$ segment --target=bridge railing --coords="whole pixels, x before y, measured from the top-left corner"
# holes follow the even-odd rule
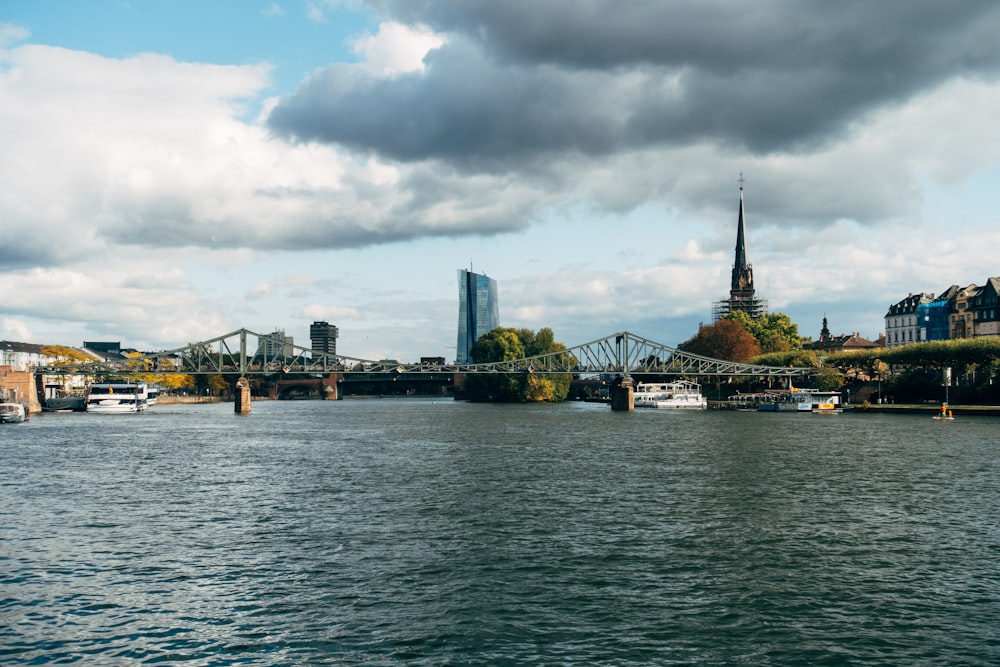
[[[433,373],[569,373],[582,375],[650,373],[684,376],[735,376],[800,377],[811,375],[815,369],[778,367],[744,364],[695,355],[625,332],[618,333],[566,349],[522,359],[476,364],[448,364],[404,363],[394,360],[371,360],[318,352],[304,347],[288,344],[285,339],[241,329],[218,337],[170,350],[121,359],[79,364],[37,366],[32,370],[37,374],[54,376],[77,375],[129,375],[175,373],[210,375],[235,374],[240,376],[285,373],[328,374],[334,372],[380,374]],[[255,339],[258,346],[253,354],[248,354],[249,344]]]

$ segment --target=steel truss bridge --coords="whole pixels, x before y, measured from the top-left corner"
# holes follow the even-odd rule
[[[318,353],[308,348],[288,344],[285,339],[240,329],[218,337],[170,350],[103,362],[40,366],[33,368],[33,373],[45,375],[141,375],[157,373],[179,373],[195,375],[272,375],[280,373],[299,373],[322,375],[333,373],[408,374],[466,373],[470,374],[537,373],[604,375],[658,374],[684,376],[753,376],[771,378],[805,377],[815,373],[814,369],[778,367],[737,363],[691,354],[624,331],[560,351],[516,360],[475,364],[400,363],[394,360],[368,360],[337,354]]]

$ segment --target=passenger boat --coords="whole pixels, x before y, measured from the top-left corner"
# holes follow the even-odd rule
[[[0,423],[20,423],[25,421],[26,417],[24,406],[20,403],[8,402],[0,403]]]
[[[814,389],[800,388],[792,388],[788,390],[772,391],[766,392],[764,399],[759,402],[757,407],[758,411],[775,412],[811,412],[828,414],[842,411],[841,397],[840,393],[835,391],[822,391]]]
[[[86,411],[97,413],[133,413],[146,410],[148,403],[148,395],[145,383],[95,383],[90,385],[87,396]]]
[[[634,407],[639,408],[678,409],[690,409],[703,410],[707,408],[707,401],[701,394],[699,384],[688,381],[680,380],[669,383],[637,383],[634,394]]]

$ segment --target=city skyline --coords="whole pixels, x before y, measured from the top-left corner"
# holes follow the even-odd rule
[[[833,332],[855,331],[872,340],[883,332],[885,311],[902,297],[1000,274],[987,249],[1000,238],[989,199],[1000,180],[1000,82],[1000,6],[923,2],[820,7],[776,0],[749,11],[735,2],[621,4],[610,2],[489,3],[380,1],[192,2],[11,0],[0,9],[0,217],[7,235],[0,251],[0,339],[77,346],[84,340],[117,340],[140,350],[170,349],[244,327],[263,333],[279,329],[304,342],[314,320],[336,324],[343,354],[370,359],[456,355],[454,268],[472,263],[503,286],[503,326],[553,329],[557,340],[574,346],[624,329],[671,346],[692,337],[729,285],[741,172],[746,178],[746,232],[757,291],[815,339],[825,315]]]

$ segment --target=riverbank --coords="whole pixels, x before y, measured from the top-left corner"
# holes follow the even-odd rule
[[[851,405],[851,411],[857,413],[888,414],[925,414],[929,416],[933,416],[941,412],[941,404],[888,404],[870,405]],[[948,410],[955,416],[965,415],[988,416],[1000,416],[1000,406],[958,405],[949,405]]]
[[[939,414],[941,410],[941,404],[926,403],[928,404],[852,404],[844,406],[844,410],[856,414],[924,414],[928,416],[933,416]],[[985,406],[975,405],[948,405],[953,416],[1000,416],[1000,406],[992,405]],[[731,402],[725,401],[709,401],[709,408],[725,410],[734,409]]]
[[[162,395],[157,398],[157,404],[188,404],[211,403],[218,403],[223,401],[219,397],[211,396],[188,396]],[[230,402],[233,399],[225,399]]]

